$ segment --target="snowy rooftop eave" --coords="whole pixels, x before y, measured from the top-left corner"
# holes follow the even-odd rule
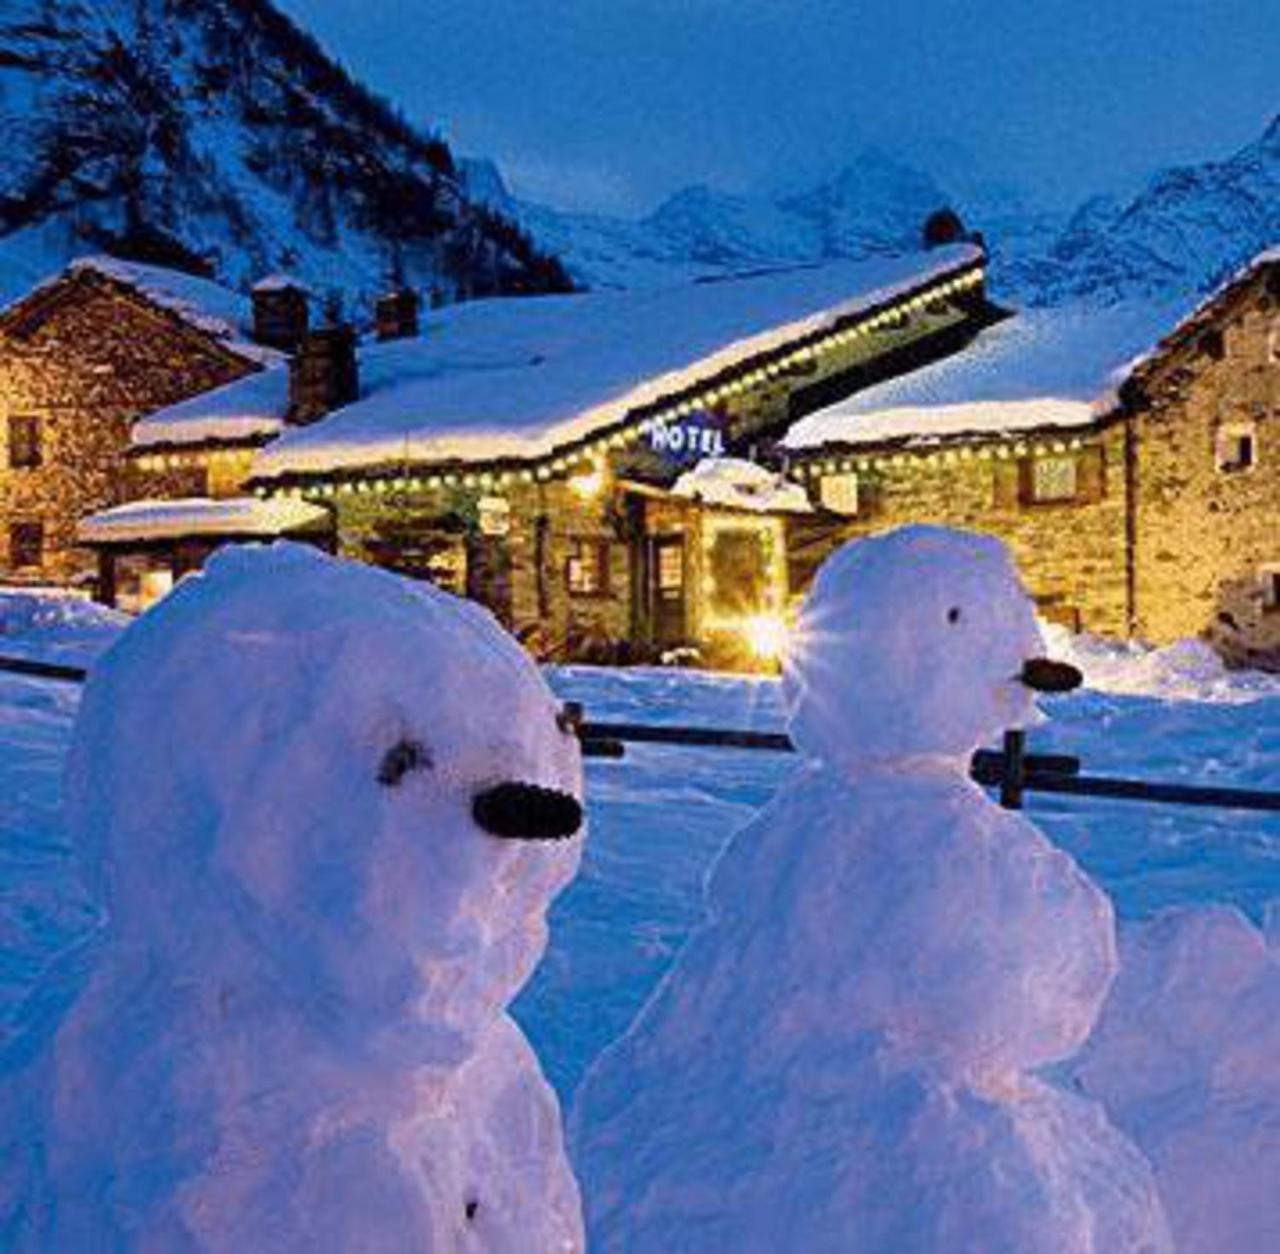
[[[284,425],[284,415],[288,405],[289,380],[287,366],[277,366],[250,375],[226,385],[195,396],[139,419],[131,429],[130,440],[133,448],[142,449],[197,445],[259,443],[278,434]]]
[[[244,297],[214,281],[171,269],[99,255],[76,258],[61,271],[40,283],[12,306],[13,311],[24,307],[28,301],[38,300],[65,278],[87,273],[129,289],[151,304],[176,316],[189,326],[206,334],[225,348],[248,361],[263,365],[276,364],[284,359],[279,352],[253,342],[249,337],[252,320],[250,304]]]
[[[1140,383],[1167,355],[1194,334],[1196,329],[1213,318],[1220,309],[1230,302],[1236,293],[1249,285],[1256,276],[1280,264],[1280,244],[1268,248],[1257,254],[1219,285],[1188,312],[1183,312],[1170,327],[1152,340],[1114,372],[1111,382],[1113,395],[1119,396],[1123,387],[1132,381]]]
[[[330,515],[323,508],[295,500],[247,497],[222,499],[197,498],[135,501],[83,518],[76,531],[79,542],[96,546],[193,537],[239,538],[269,538],[302,531],[322,530],[329,525]]]
[[[1113,410],[1115,374],[1140,346],[1147,345],[1177,318],[1182,304],[1167,299],[1100,308],[1086,305],[1032,310],[985,328],[963,352],[863,391],[796,423],[782,440],[783,447],[800,454],[826,448],[919,445],[1084,428],[1102,420]]]
[[[259,454],[254,469],[255,480],[326,475],[338,471],[449,461],[532,461],[553,456],[767,354],[782,351],[847,320],[981,266],[983,253],[969,244],[908,256],[838,263],[664,289],[479,301],[435,312],[423,339],[372,346],[361,354],[362,398],[310,427],[289,430]]]

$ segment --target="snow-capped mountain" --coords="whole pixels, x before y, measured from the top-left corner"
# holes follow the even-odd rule
[[[564,212],[512,197],[492,163],[474,160],[463,164],[471,194],[518,221],[562,257],[575,277],[588,286],[636,286],[766,267],[901,251],[918,245],[921,227],[928,214],[948,203],[948,196],[929,176],[872,148],[858,153],[849,164],[822,183],[772,195],[739,195],[697,184],[676,192],[646,217],[636,220],[597,214]]]
[[[1103,196],[1084,203],[1044,255],[1025,259],[1012,266],[1006,278],[1012,289],[1037,303],[1052,304],[1078,297],[1116,299],[1182,290],[1199,290],[1215,285],[1249,258],[1280,240],[1280,118],[1277,114],[1260,138],[1225,160],[1163,170],[1153,176],[1142,191],[1126,204]]]
[[[1131,201],[1097,195],[1069,216],[1034,208],[1009,187],[987,183],[975,175],[935,177],[873,149],[859,153],[847,167],[816,186],[768,196],[739,196],[698,185],[678,192],[647,217],[638,220],[565,212],[513,198],[491,164],[466,163],[472,193],[517,219],[558,253],[578,280],[589,286],[631,286],[667,283],[699,276],[915,248],[921,224],[932,210],[947,204],[984,235],[992,253],[994,289],[1014,304],[1047,305],[1082,299],[1110,301],[1136,297],[1191,295],[1212,286],[1254,254],[1280,240],[1280,121],[1277,117],[1259,139],[1226,160],[1159,172]]]
[[[242,285],[272,270],[288,269],[320,291],[336,288],[357,301],[378,291],[394,267],[419,286],[451,296],[563,288],[566,278],[558,263],[535,247],[524,231],[469,198],[446,143],[407,124],[391,107],[361,87],[266,0],[5,0],[0,34],[0,296],[7,262],[9,287],[87,250],[121,251],[143,260],[206,268],[225,281]]]

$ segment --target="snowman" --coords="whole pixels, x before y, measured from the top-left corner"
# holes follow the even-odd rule
[[[563,1150],[558,1105],[530,1046],[505,1009],[544,952],[548,903],[576,872],[582,839],[580,748],[534,664],[482,609],[427,587],[293,545],[227,550],[129,629],[90,678],[68,771],[68,830],[108,922],[92,980],[60,1028],[38,1082],[31,1145],[0,1174],[1,1230],[16,1249],[85,1253],[104,1250],[563,1252],[583,1249],[579,1195]]]
[[[594,1248],[604,1251],[1006,1252],[1014,1254],[1167,1250],[1167,1229],[1146,1161],[1108,1121],[1101,1107],[1054,1087],[1037,1072],[1075,1052],[1089,1033],[1116,969],[1113,917],[1104,895],[1023,816],[998,809],[967,777],[970,751],[1007,728],[1034,721],[1032,682],[1056,676],[1045,660],[1033,610],[1002,544],[990,538],[917,525],[845,547],[824,564],[801,614],[782,684],[802,765],[766,810],[727,846],[709,878],[709,915],[627,1035],[597,1060],[578,1094],[570,1135]]]

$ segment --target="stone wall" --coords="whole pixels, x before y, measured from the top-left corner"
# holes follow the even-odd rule
[[[344,492],[330,498],[337,513],[339,552],[434,582],[485,603],[537,655],[550,658],[606,658],[631,637],[633,571],[627,525],[616,496],[604,486],[596,493],[583,495],[564,479],[519,483],[504,486],[501,492],[481,486],[405,491]],[[602,546],[608,576],[597,591],[574,593],[569,588],[568,567],[578,545]],[[504,533],[486,534],[481,518],[497,500],[506,501]]]
[[[1280,669],[1280,607],[1276,584],[1280,565],[1280,301],[1260,274],[1205,326],[1203,332],[1174,351],[1146,387],[1150,399],[1133,418],[1136,474],[1134,552],[1137,636],[1158,643],[1204,634],[1232,661]],[[1230,469],[1243,435],[1252,440],[1251,465]]]
[[[124,455],[132,422],[140,416],[243,375],[254,367],[174,316],[95,278],[91,272],[81,272],[39,299],[29,315],[11,321],[0,335],[0,579],[15,581],[88,582],[96,571],[93,555],[75,544],[75,526],[82,516],[131,498],[130,473]],[[10,415],[34,415],[40,419],[42,455],[38,468],[15,468],[9,464],[7,435]],[[10,550],[11,526],[38,522],[43,528],[43,560],[39,567],[15,567]]]
[[[835,458],[805,466],[814,503],[822,501],[822,481],[839,474],[857,476],[859,514],[840,520],[827,516],[791,522],[789,548],[792,594],[803,593],[821,561],[843,541],[920,521],[997,535],[1009,544],[1027,586],[1046,618],[1102,634],[1124,635],[1126,626],[1124,427],[1118,425],[1071,440],[1040,440],[1033,444],[987,445],[866,457]],[[1043,504],[1031,499],[1030,485],[1036,458],[1070,458],[1076,465],[1076,498]]]

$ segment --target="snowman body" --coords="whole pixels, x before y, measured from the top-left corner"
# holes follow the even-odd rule
[[[500,839],[477,825],[474,797],[506,780],[580,797],[580,754],[535,666],[483,611],[427,588],[287,545],[224,553],[130,630],[94,673],[80,716],[69,772],[69,828],[108,920],[95,971],[28,1084],[34,1137],[0,1188],[7,1232],[18,1250],[399,1251],[579,1251],[583,1244],[578,1192],[563,1149],[557,1101],[507,1008],[546,946],[546,906],[577,868],[581,836],[546,842]]]
[[[1002,550],[988,541],[917,527],[846,551],[819,575],[786,676],[794,735],[808,760],[765,811],[730,843],[711,874],[707,923],[693,937],[631,1031],[598,1061],[583,1083],[573,1115],[573,1146],[594,1245],[604,1250],[1015,1251],[1160,1251],[1167,1238],[1147,1165],[1096,1105],[1062,1092],[1033,1073],[1077,1050],[1092,1026],[1115,970],[1110,905],[1075,864],[1022,817],[995,807],[966,777],[967,752],[986,730],[1029,716],[1029,697],[1012,686],[1024,660],[1039,647],[1035,624]],[[905,633],[914,643],[898,658],[896,701],[887,705],[894,651]],[[949,629],[967,621],[976,638],[952,641]],[[891,596],[900,577],[911,587],[910,599]],[[964,707],[951,700],[967,684],[972,690]]]

